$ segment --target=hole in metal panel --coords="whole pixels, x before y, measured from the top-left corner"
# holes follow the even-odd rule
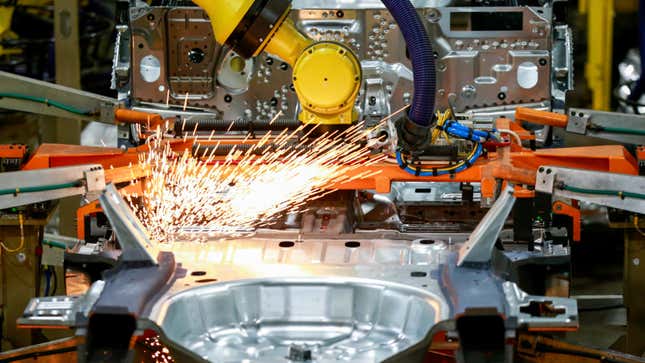
[[[292,241],[283,241],[279,243],[279,247],[285,248],[289,248],[294,246],[296,244]]]

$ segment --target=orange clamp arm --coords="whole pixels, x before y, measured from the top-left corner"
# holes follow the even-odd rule
[[[120,123],[133,124],[131,123],[145,124],[149,123],[152,128],[163,124],[163,119],[160,115],[151,113],[144,112],[125,109],[117,109],[115,112],[115,121]]]
[[[524,121],[532,123],[551,126],[563,128],[566,128],[568,121],[568,116],[563,114],[551,112],[537,110],[528,108],[520,108],[522,107],[516,109],[515,114],[515,121]]]
[[[568,216],[572,218],[572,225],[573,241],[580,242],[581,238],[581,213],[579,209],[565,203],[561,201],[557,201],[552,204],[552,209],[555,214],[564,215]]]

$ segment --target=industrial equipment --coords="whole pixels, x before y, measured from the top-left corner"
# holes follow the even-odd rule
[[[75,337],[0,354],[0,360],[77,359],[82,362],[125,361],[228,362],[477,362],[538,361],[546,353],[631,362],[643,361],[635,356],[560,345],[542,335],[573,331],[580,325],[576,300],[569,298],[570,244],[581,242],[582,217],[577,201],[594,203],[626,212],[637,231],[645,200],[645,116],[566,108],[566,93],[573,88],[572,40],[560,0],[514,2],[451,0],[408,1],[262,0],[221,1],[199,0],[192,6],[150,6],[142,2],[119,1],[112,84],[120,97],[113,99],[0,72],[0,107],[105,124],[118,128],[118,148],[44,144],[29,154],[21,147],[0,150],[0,157],[13,171],[0,174],[0,208],[10,208],[80,194],[84,197],[77,214],[77,237],[70,240],[47,235],[48,243],[63,244],[66,267],[86,276],[86,292],[72,296],[35,296],[16,320],[21,328],[72,328]],[[553,130],[611,141],[609,145],[557,148],[551,144]],[[630,350],[645,350],[636,332]],[[571,217],[565,224],[555,218],[556,214]]]

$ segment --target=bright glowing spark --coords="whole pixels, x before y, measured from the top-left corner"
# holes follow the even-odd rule
[[[149,152],[140,158],[140,166],[150,170],[150,175],[142,185],[143,196],[128,196],[135,211],[155,239],[161,242],[171,242],[181,235],[200,230],[207,232],[218,231],[245,230],[273,222],[284,213],[300,211],[308,201],[327,194],[331,185],[354,180],[345,174],[357,166],[374,163],[381,158],[370,158],[370,151],[364,144],[364,128],[361,123],[340,132],[325,133],[315,138],[310,137],[312,131],[306,132],[304,125],[293,131],[285,130],[276,135],[268,133],[254,144],[244,143],[244,147],[234,146],[223,160],[215,159],[215,150],[222,145],[197,148],[197,158],[189,149],[177,155],[172,149],[169,142],[161,137],[163,133],[159,129],[156,136],[149,139]],[[305,134],[306,138],[297,136]]]

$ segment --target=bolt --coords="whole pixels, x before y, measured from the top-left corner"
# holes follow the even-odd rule
[[[205,58],[205,54],[202,49],[198,48],[194,48],[189,51],[188,56],[189,59],[192,63],[197,64],[201,63],[204,59]]]

